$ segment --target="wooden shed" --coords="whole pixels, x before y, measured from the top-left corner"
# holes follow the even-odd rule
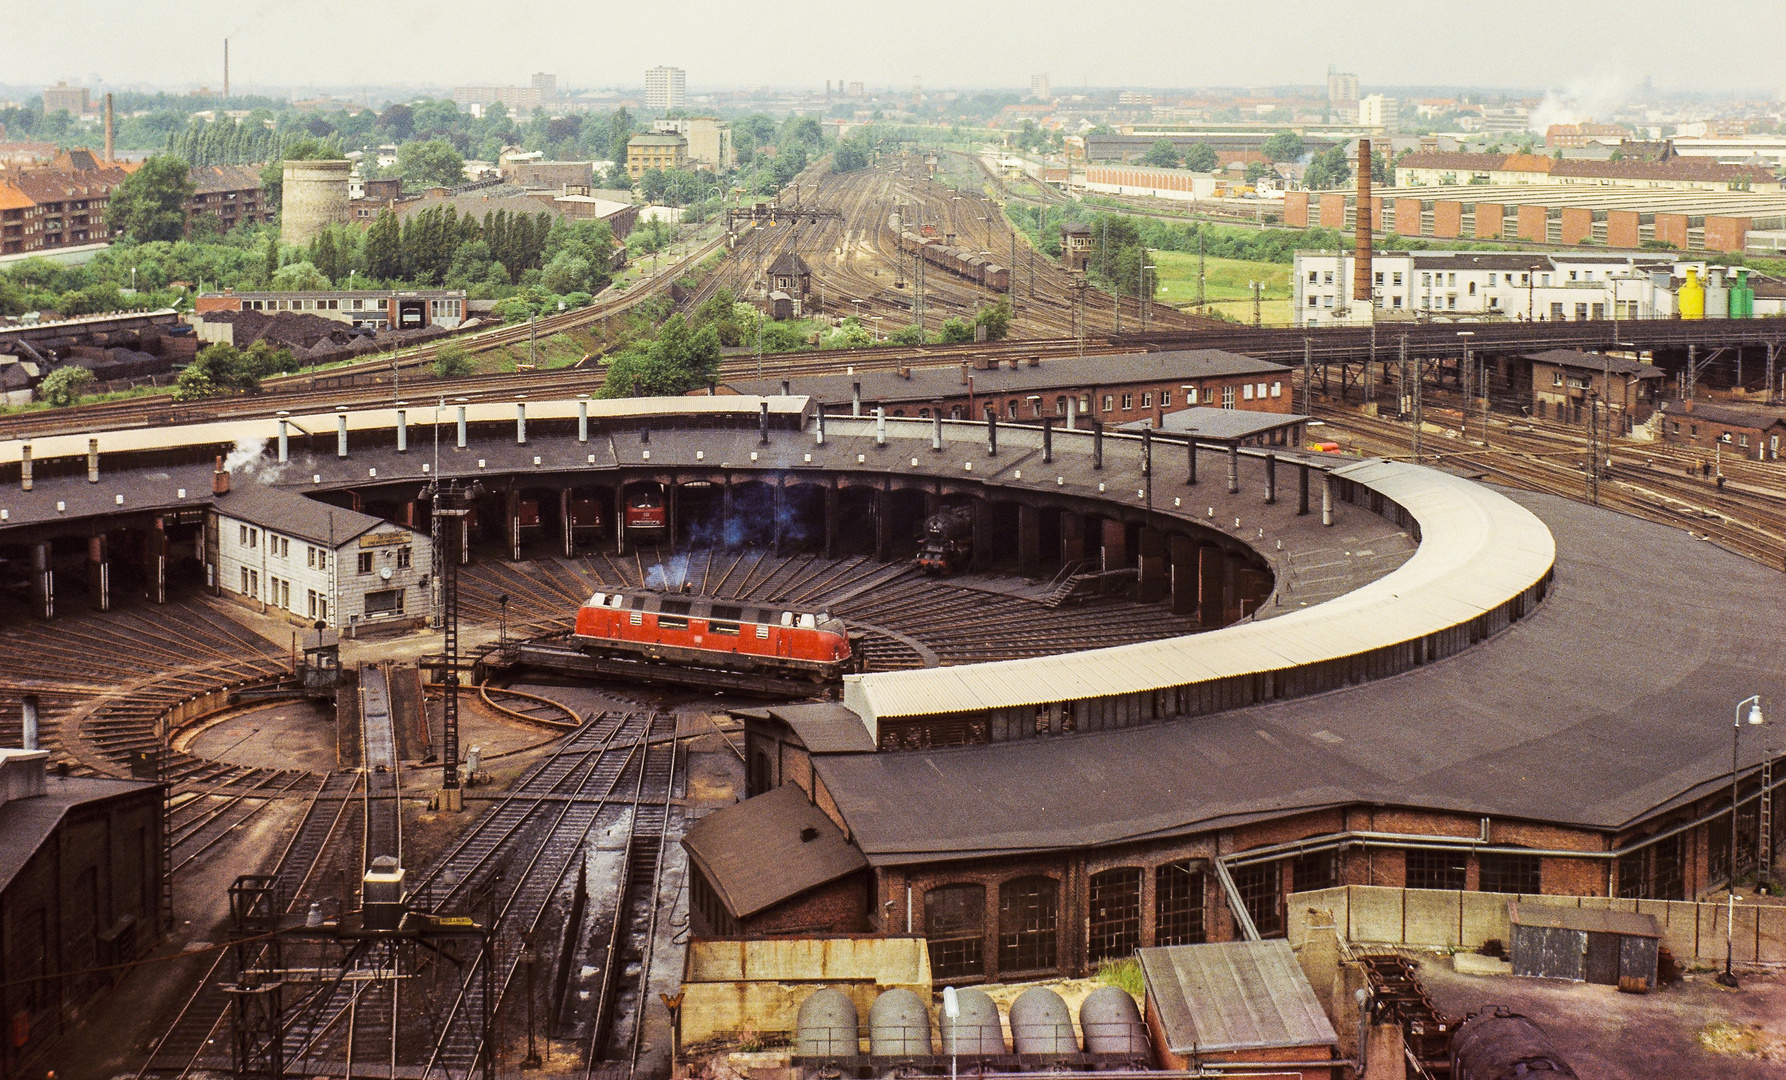
[[[1653,916],[1623,911],[1530,904],[1522,906],[1515,902],[1511,906],[1511,961],[1515,974],[1559,978],[1647,991],[1656,985],[1660,931]]]
[[[1338,1040],[1288,942],[1280,939],[1146,948],[1137,951],[1145,982],[1145,1019],[1157,1061],[1164,1070],[1208,1069],[1311,1080],[1330,1080],[1340,1073],[1334,1058]]]

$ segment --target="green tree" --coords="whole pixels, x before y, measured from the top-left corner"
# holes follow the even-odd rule
[[[1274,163],[1297,162],[1304,156],[1305,148],[1302,138],[1292,132],[1284,131],[1275,134],[1268,138],[1261,147],[1261,153],[1270,161]]]
[[[271,288],[277,291],[319,291],[329,288],[329,282],[312,262],[305,260],[283,266],[277,271],[271,283]]]
[[[311,247],[311,260],[318,272],[331,283],[343,276],[339,265],[336,246],[331,230],[325,228],[313,241]]]
[[[95,376],[89,369],[73,366],[65,366],[50,373],[40,384],[37,390],[39,400],[53,406],[70,406],[76,404],[95,384]]]
[[[1344,186],[1352,177],[1352,170],[1344,146],[1336,145],[1316,155],[1304,173],[1304,186],[1309,189],[1335,188]]]
[[[977,312],[974,319],[975,326],[985,326],[988,340],[1003,340],[1008,333],[1012,317],[1012,311],[1008,297],[1001,297],[996,303]]]
[[[183,159],[169,155],[159,155],[149,159],[112,190],[106,212],[107,223],[112,232],[122,234],[138,242],[180,240],[184,234],[186,219],[185,207],[195,190],[189,174],[189,167]]]
[[[1184,159],[1184,167],[1197,172],[1215,172],[1220,166],[1220,160],[1216,151],[1205,143],[1198,142],[1187,148]]]
[[[273,280],[278,270],[280,263],[279,241],[276,233],[268,233],[262,271],[261,284],[263,288],[271,288]]]
[[[439,346],[436,352],[436,359],[432,369],[435,376],[442,378],[454,378],[469,374],[475,369],[475,363],[469,349],[459,342],[448,342]]]
[[[926,340],[926,334],[922,327],[916,324],[909,324],[892,333],[887,339],[888,343],[907,346],[924,344]]]
[[[1255,186],[1272,171],[1264,162],[1252,162],[1247,165],[1245,176],[1246,184]]]
[[[718,376],[721,348],[716,330],[710,325],[695,330],[677,312],[666,321],[655,339],[647,345],[634,347],[619,355],[609,367],[601,395],[608,398],[679,395],[708,384]]]
[[[1143,157],[1142,163],[1149,166],[1165,168],[1177,168],[1183,164],[1183,159],[1173,142],[1165,137],[1156,140]]]
[[[175,400],[185,400],[209,396],[231,390],[251,391],[258,388],[260,379],[272,374],[295,372],[299,367],[289,350],[274,347],[260,340],[242,351],[227,343],[216,343],[201,350],[176,381]]]
[[[969,343],[975,341],[975,324],[959,317],[952,317],[944,322],[939,333],[938,339],[941,343],[950,344]]]
[[[464,158],[451,142],[443,138],[403,143],[398,149],[397,172],[406,183],[421,187],[455,187],[465,182]]]
[[[836,172],[848,172],[864,168],[868,163],[868,155],[865,149],[852,140],[840,143],[833,155],[832,169]]]
[[[401,228],[394,212],[387,208],[380,212],[379,216],[368,230],[365,242],[365,257],[367,273],[373,278],[385,281],[401,278],[403,258]]]

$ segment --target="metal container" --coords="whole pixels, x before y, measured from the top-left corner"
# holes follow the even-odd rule
[[[1115,986],[1102,986],[1092,991],[1081,1004],[1079,1016],[1086,1051],[1090,1053],[1119,1054],[1148,1059],[1150,1048],[1146,1028],[1134,999],[1129,993]]]
[[[1074,1054],[1079,1050],[1070,1013],[1063,999],[1055,992],[1043,987],[1033,987],[1020,994],[1011,1005],[1009,1013],[1013,1047],[1017,1054],[1044,1055]]]
[[[1541,1027],[1524,1016],[1510,1011],[1505,1006],[1496,1006],[1469,1016],[1452,1037],[1450,1076],[1455,1080],[1514,1080],[1521,1077],[1542,1076],[1549,1080],[1571,1080],[1577,1075],[1556,1050]]]
[[[913,991],[896,988],[884,992],[876,998],[869,1011],[870,1055],[885,1057],[908,1057],[932,1054],[928,1008],[922,998]]]
[[[853,1001],[842,991],[827,987],[814,992],[799,1007],[796,1024],[796,1054],[803,1057],[856,1057],[860,1054],[858,1015]]]
[[[1685,279],[1677,294],[1677,302],[1679,317],[1684,320],[1696,320],[1705,318],[1705,290],[1698,278],[1696,269],[1690,267],[1685,270]]]
[[[969,988],[956,991],[959,1017],[952,1019],[945,1015],[940,1020],[943,1054],[965,1056],[1001,1055],[1007,1052],[997,1006],[991,997],[982,990]]]
[[[1729,313],[1730,292],[1722,269],[1709,269],[1707,280],[1704,287],[1704,314],[1706,318],[1727,318]]]

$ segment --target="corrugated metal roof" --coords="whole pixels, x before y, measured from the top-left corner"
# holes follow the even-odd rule
[[[734,917],[745,918],[807,891],[869,866],[864,855],[808,797],[800,787],[789,784],[708,815],[691,826],[681,843]]]
[[[1545,578],[1555,560],[1555,542],[1539,518],[1505,497],[1473,482],[1422,467],[1373,459],[1334,470],[1333,475],[1360,483],[1404,507],[1419,523],[1422,540],[1414,556],[1392,573],[1334,600],[1267,620],[1241,623],[1207,633],[1063,655],[942,668],[846,676],[844,702],[876,731],[879,719],[970,712],[1147,691],[1347,657],[1446,630],[1497,607]]]
[[[1624,911],[1532,903],[1513,903],[1511,923],[1516,926],[1555,928],[1597,933],[1607,933],[1654,938],[1661,936],[1655,916]]]
[[[1139,954],[1148,992],[1161,1021],[1169,1050],[1189,1056],[1233,1051],[1278,1048],[1337,1046],[1337,1037],[1286,940],[1266,940],[1140,949]]]

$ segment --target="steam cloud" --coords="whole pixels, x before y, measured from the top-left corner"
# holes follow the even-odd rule
[[[1626,77],[1609,73],[1599,75],[1578,77],[1563,88],[1549,90],[1540,103],[1531,110],[1528,125],[1530,130],[1542,134],[1553,124],[1578,124],[1610,117],[1631,100],[1636,85]]]

